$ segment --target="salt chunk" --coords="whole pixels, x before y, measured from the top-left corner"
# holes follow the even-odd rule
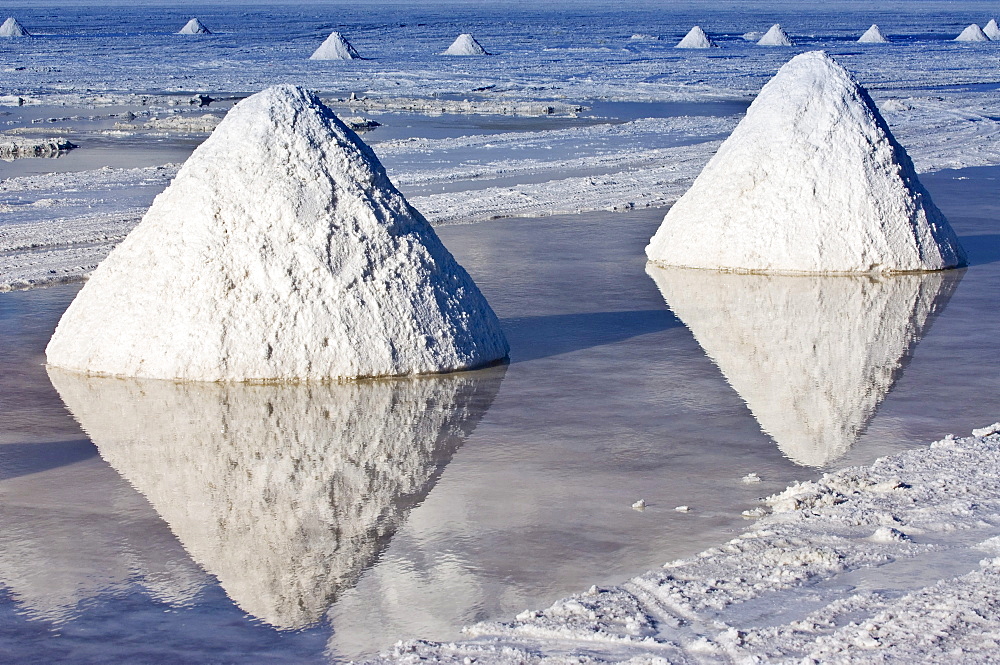
[[[680,505],[682,506],[677,506],[674,510],[678,512],[685,513],[690,512],[690,507],[686,505]]]
[[[756,472],[751,472],[744,476],[741,480],[744,484],[753,484],[763,482]]]
[[[636,501],[630,506],[635,510],[638,511],[644,511],[645,507],[646,507],[646,503],[644,499],[640,499]]]
[[[1000,422],[998,422],[993,424],[986,427],[972,430],[972,435],[979,438],[991,435],[991,434],[1000,433]]]
[[[869,538],[872,542],[883,543],[891,543],[908,541],[910,538],[900,531],[891,527],[883,526],[877,529]]]

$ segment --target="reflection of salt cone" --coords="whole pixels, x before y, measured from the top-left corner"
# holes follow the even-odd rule
[[[505,369],[500,367],[449,376],[333,384],[264,385],[189,383],[92,377],[49,368],[51,381],[107,462],[146,496],[196,561],[218,578],[223,588],[243,610],[279,628],[300,628],[318,620],[341,588],[351,584],[387,543],[412,506],[420,502],[431,489],[442,469],[491,403]]]
[[[892,276],[801,276],[749,275],[685,269],[650,267],[646,268],[670,306],[748,406],[764,431],[772,436],[784,454],[799,465],[821,467],[845,454],[868,424],[934,314],[943,309],[962,273],[911,274]]]

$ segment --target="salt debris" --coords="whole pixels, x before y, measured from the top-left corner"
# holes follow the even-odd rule
[[[996,19],[991,19],[983,28],[984,34],[991,40],[1000,40],[1000,26],[998,26]]]
[[[334,30],[326,39],[315,51],[310,57],[311,60],[345,60],[362,59],[351,44],[340,33]]]
[[[723,270],[799,273],[861,273],[936,270],[964,265],[965,257],[953,230],[920,183],[910,158],[892,135],[870,96],[847,71],[824,52],[814,51],[795,56],[763,87],[741,122],[718,150],[689,189],[668,212],[646,250],[650,260],[659,264]]]
[[[750,31],[742,35],[742,39],[746,41],[753,42],[757,42],[763,37],[765,33],[758,31]]]
[[[191,18],[177,34],[191,35],[200,34],[205,35],[213,33],[197,18]]]
[[[464,56],[483,55],[488,55],[488,53],[470,33],[464,33],[459,35],[447,50],[442,55]]]
[[[673,509],[677,512],[685,513],[690,512],[690,507],[686,505],[680,505],[682,506],[678,506]]]
[[[231,381],[338,380],[360,377],[448,372],[482,366],[506,357],[508,347],[497,318],[470,277],[447,251],[423,216],[410,206],[389,180],[375,153],[314,96],[292,85],[272,87],[239,103],[182,167],[171,185],[157,197],[139,225],[98,268],[62,317],[46,351],[49,364],[88,373],[186,380]]]
[[[757,473],[751,472],[744,476],[741,480],[742,483],[747,484],[754,484],[762,482],[762,480]]]
[[[636,501],[630,506],[635,510],[641,512],[645,510],[646,504],[645,499],[640,499]]]
[[[19,22],[13,17],[8,17],[0,27],[0,37],[29,37],[31,36]]]
[[[716,47],[716,45],[707,35],[701,27],[696,25],[692,27],[683,39],[677,44],[675,48],[703,49]]]
[[[8,135],[0,135],[0,160],[10,160],[28,157],[55,157],[77,147],[64,137],[50,138],[27,138]]]
[[[972,24],[965,28],[962,32],[954,41],[963,42],[986,42],[991,40],[977,24]]]
[[[888,39],[876,24],[873,24],[857,41],[860,43],[889,43],[890,40]]]
[[[774,24],[757,42],[758,45],[765,46],[794,46],[794,43],[789,36],[779,24]]]

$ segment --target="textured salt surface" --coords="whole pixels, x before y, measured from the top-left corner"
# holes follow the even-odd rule
[[[360,56],[351,44],[339,32],[333,31],[326,39],[313,53],[310,57],[311,60],[349,60],[360,59]]]
[[[729,661],[742,662],[826,662],[947,660],[958,657],[968,663],[992,663],[998,646],[996,628],[1000,621],[1000,518],[1000,434],[1000,423],[958,440],[950,436],[930,446],[881,459],[869,467],[851,468],[791,487],[763,502],[774,513],[758,521],[754,528],[727,543],[688,559],[677,560],[617,587],[591,590],[558,602],[544,611],[525,611],[509,622],[476,624],[466,629],[467,638],[456,643],[405,642],[372,662],[446,662],[535,663],[551,657],[586,654],[588,662],[647,661],[658,657],[673,662]],[[915,581],[911,570],[946,560],[965,562],[963,575],[928,583]]]
[[[700,26],[694,26],[676,46],[676,48],[690,48],[694,49],[711,48],[716,46]]]
[[[873,24],[857,41],[860,43],[889,43],[889,39],[883,34],[881,30],[876,24]]]
[[[758,45],[765,46],[793,46],[794,43],[789,36],[779,24],[774,24],[757,42]]]
[[[110,375],[193,380],[257,380],[330,379],[451,371],[484,365],[504,357],[508,348],[495,316],[473,282],[442,245],[428,224],[393,187],[373,152],[315,98],[292,86],[276,86],[239,103],[187,162],[168,189],[157,198],[142,222],[95,272],[61,320],[46,351],[50,363],[63,368]]]
[[[467,33],[464,33],[459,35],[444,53],[444,55],[466,56],[471,55],[487,55],[486,51],[472,35]]]
[[[671,208],[646,250],[650,259],[658,264],[711,269],[796,273],[852,273],[936,270],[961,265],[965,258],[952,229],[919,182],[911,161],[889,130],[873,101],[849,73],[823,52],[807,52],[792,59],[765,85],[742,121],[714,155],[686,194]]]

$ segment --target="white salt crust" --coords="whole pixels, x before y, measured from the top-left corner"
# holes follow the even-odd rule
[[[395,189],[372,150],[312,95],[291,85],[272,87],[239,103],[182,167],[171,185],[155,199],[142,221],[99,267],[64,314],[45,352],[50,365],[97,374],[185,380],[240,381],[339,380],[361,377],[449,372],[482,366],[504,358],[509,350],[496,316],[472,280],[444,247],[426,220]]]
[[[646,249],[649,260],[662,265],[755,272],[818,273],[863,273],[938,270],[962,265],[966,260],[955,234],[920,183],[909,156],[892,135],[871,98],[852,76],[823,51],[803,53],[784,65],[762,89],[743,119],[687,191],[669,211]]]
[[[789,36],[779,24],[774,24],[757,42],[758,45],[765,46],[793,46],[794,43]]]
[[[462,33],[455,40],[443,54],[446,55],[462,56],[479,55],[488,55],[486,51],[472,35],[468,33]]]
[[[347,60],[360,59],[360,56],[351,44],[339,32],[333,31],[327,38],[316,50],[310,57],[311,60]]]
[[[676,46],[676,48],[681,48],[702,49],[715,47],[716,45],[707,35],[701,27],[696,25],[692,27],[682,40]]]
[[[873,24],[857,41],[860,43],[888,43],[890,41],[876,24]]]

